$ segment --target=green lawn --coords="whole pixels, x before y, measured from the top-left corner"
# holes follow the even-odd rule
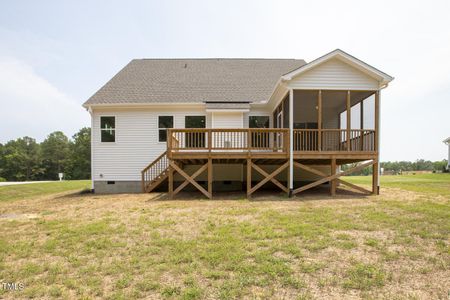
[[[91,180],[77,180],[75,181],[49,182],[45,183],[39,183],[27,184],[4,186],[0,186],[0,201],[8,201],[22,199],[64,192],[69,191],[89,189],[91,188]]]
[[[404,189],[410,191],[426,193],[438,195],[443,195],[450,196],[450,173],[443,173],[439,174],[427,174],[405,175],[380,176],[380,181],[381,187],[391,187]],[[348,176],[344,179],[356,184],[364,184],[371,185],[372,176]]]
[[[72,194],[38,197],[41,187],[33,184],[25,198],[0,202],[0,224],[2,231],[0,238],[0,279],[4,282],[22,282],[26,287],[20,291],[8,291],[0,289],[0,298],[133,299],[145,298],[160,299],[239,299],[243,298],[314,299],[332,298],[401,299],[447,299],[450,282],[450,196],[444,192],[440,198],[437,186],[444,188],[449,182],[442,174],[422,177],[405,177],[385,178],[386,184],[397,189],[384,187],[380,196],[356,196],[338,190],[338,198],[332,198],[325,194],[306,196],[290,199],[272,193],[255,195],[252,201],[242,199],[242,194],[227,193],[212,200],[192,200],[192,194],[180,194],[181,200],[165,200],[161,194],[111,195]],[[419,194],[412,189],[414,179],[422,186]],[[353,177],[353,181],[367,183],[367,178]]]

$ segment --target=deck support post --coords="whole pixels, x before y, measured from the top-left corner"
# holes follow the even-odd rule
[[[210,157],[208,160],[208,171],[207,169],[208,175],[208,192],[210,196],[210,200],[212,198],[213,188],[213,167],[212,160]]]
[[[288,182],[289,196],[292,196],[294,177],[294,167],[293,163],[294,149],[294,133],[293,135],[294,127],[294,93],[293,89],[289,89],[289,142],[288,140],[289,147],[288,151],[289,155]]]
[[[170,164],[171,161],[169,159],[169,165],[168,182],[168,197],[169,199],[173,199],[173,195],[174,181],[173,183],[174,177],[174,171]]]
[[[378,171],[379,167],[378,160],[377,162],[373,164],[372,169],[372,194],[377,195],[379,194],[378,183]]]
[[[248,158],[247,161],[247,181],[246,179],[247,187],[247,199],[251,199],[251,193],[250,193],[252,182],[252,162],[251,158]]]
[[[331,196],[335,196],[336,194],[337,179],[335,179],[330,182],[330,192]],[[336,160],[337,159],[333,158],[331,160],[331,174],[332,176],[336,174]]]

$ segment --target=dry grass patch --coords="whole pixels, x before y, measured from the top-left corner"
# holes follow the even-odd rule
[[[111,195],[97,195],[66,193],[0,203],[0,215],[36,215],[36,218],[0,218],[0,224],[4,231],[0,239],[0,278],[7,282],[23,282],[26,288],[21,291],[0,291],[0,298],[107,298],[111,299],[166,298],[199,299],[262,298],[286,299],[343,298],[446,298],[450,281],[450,256],[449,247],[450,217],[450,201],[448,197],[424,194],[398,189],[386,189],[380,197],[360,197],[347,192],[334,199],[322,194],[289,200],[272,195],[261,195],[251,202],[234,195],[232,201],[221,194],[216,201],[192,200],[192,194],[187,195],[188,200],[166,201],[163,194]]]

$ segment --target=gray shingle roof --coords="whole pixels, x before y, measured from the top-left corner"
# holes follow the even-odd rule
[[[300,67],[305,64],[305,60],[283,59],[134,59],[127,65],[98,91],[84,103],[84,107],[94,104],[186,103],[200,103],[209,101],[224,102],[260,102],[268,100],[277,82],[281,76]]]

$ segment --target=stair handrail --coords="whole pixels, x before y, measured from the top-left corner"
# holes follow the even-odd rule
[[[167,155],[167,150],[166,150],[141,171],[142,185],[142,191],[145,192],[146,190],[147,184],[151,182],[159,176],[166,170],[169,165]]]

